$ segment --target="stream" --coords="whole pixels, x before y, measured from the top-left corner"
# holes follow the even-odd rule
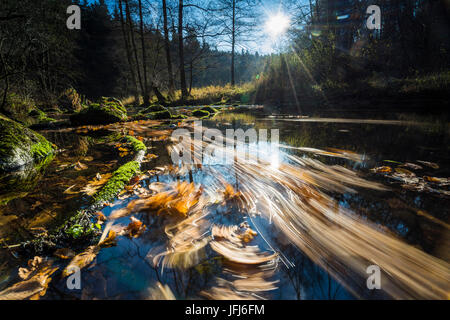
[[[375,119],[268,117],[255,112],[226,112],[202,121],[203,127],[220,129],[279,129],[278,164],[271,166],[270,142],[259,142],[249,147],[266,155],[267,164],[254,165],[243,163],[193,166],[186,170],[169,167],[171,160],[167,147],[173,127],[155,121],[121,124],[90,130],[83,128],[39,131],[60,149],[50,164],[26,174],[26,178],[9,175],[0,177],[0,239],[3,245],[10,245],[59,224],[78,209],[88,207],[89,196],[101,187],[100,181],[124,162],[128,154],[120,153],[113,137],[125,133],[141,138],[151,155],[142,163],[140,180],[133,190],[122,193],[100,211],[107,217],[129,205],[149,189],[166,188],[184,182],[203,187],[200,202],[194,205],[193,220],[187,223],[142,211],[133,212],[113,220],[113,227],[129,225],[131,215],[143,222],[147,229],[138,237],[117,237],[117,245],[101,249],[94,261],[81,271],[81,289],[68,290],[65,277],[54,276],[43,299],[161,299],[173,296],[178,299],[232,298],[255,299],[377,299],[439,297],[450,292],[449,218],[450,202],[450,132],[447,125],[431,122]],[[3,247],[0,251],[0,291],[18,281],[17,268],[25,266],[29,259]],[[366,267],[378,264],[382,270],[381,290],[371,290],[366,287]],[[223,239],[232,239],[233,227],[254,232],[243,246],[228,246]],[[261,263],[239,263],[232,249],[247,250],[251,244],[257,251],[248,254],[261,259]],[[186,242],[189,248],[182,257],[175,254],[179,245]],[[219,196],[230,185],[230,201],[225,201]],[[183,241],[174,241],[179,234]],[[193,129],[188,120],[186,128]]]

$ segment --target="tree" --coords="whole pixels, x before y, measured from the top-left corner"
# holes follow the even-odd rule
[[[187,99],[188,95],[186,84],[186,80],[184,60],[184,51],[183,46],[184,48],[183,27],[183,0],[179,0],[178,13],[178,46],[179,62],[180,84],[181,91],[182,95],[181,98],[183,100]]]
[[[164,39],[164,43],[166,56],[166,60],[168,76],[168,83],[169,99],[173,99],[175,88],[172,66],[170,51],[169,33],[168,28],[167,5],[166,0],[162,0],[163,12],[163,23]]]
[[[217,11],[220,17],[222,24],[223,32],[227,37],[223,40],[231,46],[230,80],[231,85],[234,86],[236,81],[235,68],[236,46],[241,43],[248,41],[250,41],[249,37],[252,33],[256,25],[256,9],[257,4],[255,1],[247,0],[220,0],[217,6]]]

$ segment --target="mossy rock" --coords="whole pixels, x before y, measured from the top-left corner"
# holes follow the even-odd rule
[[[0,116],[0,171],[11,171],[44,158],[51,154],[54,150],[52,144],[41,135],[26,127],[1,115]]]
[[[120,103],[110,100],[106,100],[111,98],[104,98],[98,103],[92,103],[79,112],[74,114],[70,116],[70,120],[73,125],[86,125],[107,124],[116,122],[127,121],[127,115],[125,107]]]
[[[157,120],[170,119],[173,117],[172,116],[169,110],[165,109],[167,110],[154,112],[144,113],[140,113],[135,116],[135,119],[138,120]]]
[[[197,109],[193,111],[192,114],[194,116],[201,119],[208,118],[210,116],[210,112],[209,112],[205,110]]]
[[[48,124],[56,121],[56,119],[49,117],[48,117],[46,113],[37,108],[32,110],[31,110],[28,115],[36,119],[36,123],[34,125],[38,124],[40,125],[44,124]]]
[[[127,112],[126,108],[125,107],[119,99],[112,97],[101,97],[100,102],[100,103],[117,108],[126,114]]]
[[[168,110],[167,108],[159,104],[153,104],[143,110],[142,111],[143,114],[154,112],[164,111]]]
[[[138,171],[140,166],[139,162],[135,161],[130,161],[120,167],[114,172],[112,176],[105,185],[98,193],[93,196],[94,202],[97,203],[103,201],[109,201],[115,197],[125,186],[130,180]]]
[[[215,108],[211,106],[205,106],[201,108],[200,109],[200,110],[207,111],[211,114],[219,113],[217,112],[219,111]]]
[[[124,138],[126,141],[126,142],[131,144],[131,149],[132,147],[133,152],[137,152],[143,150],[143,151],[147,151],[147,148],[143,142],[139,140],[132,136],[127,136]]]

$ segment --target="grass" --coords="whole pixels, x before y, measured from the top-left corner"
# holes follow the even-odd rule
[[[247,104],[252,103],[253,92],[257,89],[255,83],[250,82],[239,85],[233,87],[229,84],[224,86],[209,86],[198,88],[192,88],[191,93],[187,100],[181,100],[181,90],[177,90],[174,94],[174,100],[168,103],[168,106],[193,105],[204,105],[215,104],[219,105],[224,104]],[[131,105],[135,103],[135,96],[129,96],[121,99],[122,105]],[[153,97],[149,104],[158,103],[156,97]],[[139,104],[143,103],[142,97],[139,97]],[[168,96],[168,92],[163,92],[163,96]]]

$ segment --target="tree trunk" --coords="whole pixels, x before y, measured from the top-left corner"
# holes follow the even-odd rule
[[[178,32],[179,48],[180,80],[180,84],[182,96],[182,100],[185,100],[188,96],[188,94],[186,86],[186,79],[184,61],[183,40],[183,0],[179,0],[179,5],[178,26]]]
[[[163,21],[164,37],[166,56],[167,67],[168,71],[169,83],[169,98],[172,100],[174,96],[175,87],[174,82],[170,52],[169,35],[168,28],[167,9],[166,0],[162,0],[163,8]]]
[[[234,86],[235,84],[235,30],[235,22],[236,0],[233,0],[232,6],[233,4],[232,11],[232,41],[231,60],[231,86]]]
[[[144,31],[144,27],[142,9],[142,1],[140,0],[138,2],[139,7],[140,27],[141,44],[142,48],[142,53],[143,75],[144,80],[143,89],[143,95],[144,105],[148,104],[150,99],[149,92],[148,93],[149,86],[148,88],[147,73],[146,53],[145,46]]]
[[[128,38],[128,36],[126,32],[123,14],[122,6],[122,2],[123,1],[119,0],[119,10],[121,27],[124,39],[127,58],[132,78],[132,81],[134,85],[135,93],[134,91],[135,100],[135,104],[139,104],[139,93],[138,86],[132,61],[132,60],[129,43]]]
[[[125,2],[125,7],[128,24],[130,29],[131,39],[131,43],[133,48],[134,56],[136,63],[137,72],[139,83],[141,90],[142,93],[144,93],[144,89],[140,70],[137,49],[134,36],[133,23],[132,21],[128,3],[128,0],[124,0]]]

